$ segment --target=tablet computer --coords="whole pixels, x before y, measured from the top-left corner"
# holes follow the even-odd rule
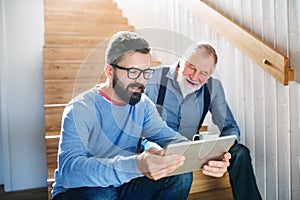
[[[185,160],[183,165],[167,176],[175,175],[199,170],[200,170],[204,164],[205,164],[210,160],[222,160],[225,152],[228,152],[229,148],[233,145],[236,139],[236,135],[231,135],[229,136],[225,136],[214,139],[206,140],[202,140],[172,144],[168,145],[165,151],[165,155],[174,154],[179,154],[185,156]]]

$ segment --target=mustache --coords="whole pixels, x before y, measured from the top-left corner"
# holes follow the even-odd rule
[[[200,83],[198,81],[194,81],[192,80],[188,77],[186,77],[186,80],[191,83],[195,85],[199,85]]]
[[[138,83],[134,83],[130,84],[126,87],[129,88],[137,88],[141,90],[141,92],[143,92],[145,88],[146,87],[142,84]]]

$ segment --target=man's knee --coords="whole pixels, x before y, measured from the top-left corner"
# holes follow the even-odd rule
[[[177,187],[178,187],[183,190],[189,190],[191,186],[193,180],[193,176],[192,173],[185,173],[183,174],[182,174],[174,176],[168,177],[167,179],[170,184],[171,185]]]
[[[234,146],[230,148],[229,152],[231,153],[232,160],[238,159],[239,160],[250,160],[251,162],[250,151],[247,147],[242,144],[237,144],[235,145]]]
[[[186,173],[179,175],[182,182],[188,185],[191,185],[193,180],[193,174],[191,173]]]
[[[66,200],[79,200],[83,199],[98,200],[110,200],[117,199],[117,193],[114,187],[110,186],[111,187],[88,187],[76,188],[68,189],[63,195],[63,199]]]
[[[163,188],[164,189],[160,190],[160,195],[158,199],[187,199],[191,186],[193,179],[192,173],[184,173],[186,174],[175,175],[177,176],[172,176],[164,178],[164,181],[162,186]]]

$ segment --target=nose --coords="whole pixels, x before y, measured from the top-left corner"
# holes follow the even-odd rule
[[[199,83],[203,84],[206,80],[206,78],[205,78],[200,75],[198,80],[199,82]]]
[[[190,77],[190,79],[194,80],[192,81],[197,81],[201,84],[205,82],[205,79],[202,75],[201,77],[201,72],[197,70],[197,71],[194,72]]]
[[[141,84],[145,85],[147,81],[144,77],[142,73],[140,75],[136,80],[136,82],[140,83]]]

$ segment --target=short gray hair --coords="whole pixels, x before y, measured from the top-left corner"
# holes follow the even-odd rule
[[[141,36],[136,33],[127,31],[120,31],[113,35],[109,42],[108,43],[105,54],[105,62],[108,64],[117,64],[121,61],[125,54],[132,52],[133,53],[137,52],[141,53],[146,54],[150,53],[150,49],[149,44],[145,38]]]
[[[195,50],[199,49],[204,50],[204,51],[208,56],[212,56],[214,60],[215,65],[217,64],[218,58],[217,54],[214,48],[209,44],[200,43],[202,44],[198,44],[195,49]]]

